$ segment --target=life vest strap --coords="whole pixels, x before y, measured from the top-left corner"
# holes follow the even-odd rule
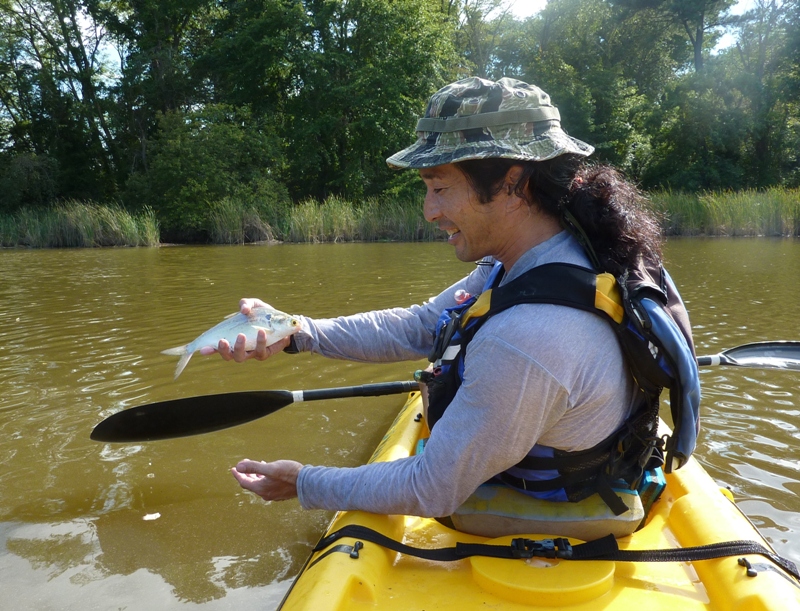
[[[588,477],[586,472],[563,474],[555,478],[544,480],[527,480],[513,476],[505,472],[496,476],[499,480],[508,485],[521,490],[532,492],[542,492],[560,489],[567,489],[571,486],[581,486],[587,489],[591,486],[591,490],[597,493],[616,516],[622,515],[630,509],[615,492],[607,477],[601,473]]]

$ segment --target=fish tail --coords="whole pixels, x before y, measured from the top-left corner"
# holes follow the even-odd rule
[[[188,344],[164,350],[160,353],[169,356],[180,356],[174,376],[176,380],[188,363],[193,353],[188,351]]]
[[[184,356],[187,352],[187,345],[183,345],[178,347],[168,349],[161,351],[161,354],[172,356]]]
[[[174,378],[176,380],[188,363],[194,352],[184,352],[179,360],[175,371]]]

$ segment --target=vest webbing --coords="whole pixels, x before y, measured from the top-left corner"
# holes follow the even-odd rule
[[[606,273],[600,274],[579,266],[565,263],[553,263],[532,268],[507,284],[484,291],[477,300],[465,313],[461,323],[462,327],[473,318],[483,316],[491,316],[513,306],[525,303],[536,303],[561,305],[580,309],[608,317],[612,321],[618,324],[622,322],[624,315],[621,294],[613,275]]]
[[[653,393],[645,392],[645,401],[623,426],[590,449],[574,452],[555,451],[552,457],[527,457],[515,466],[524,469],[542,471],[558,470],[559,477],[543,480],[526,480],[504,473],[497,476],[510,486],[532,492],[542,492],[564,488],[570,500],[579,500],[594,492],[599,494],[617,516],[629,509],[612,490],[623,479],[629,487],[635,487],[653,453],[664,444],[656,436],[658,414],[657,410],[659,389]],[[600,274],[580,266],[563,263],[552,263],[532,268],[506,284],[486,289],[471,306],[467,307],[444,334],[444,341],[437,342],[436,354],[431,355],[431,361],[441,358],[457,326],[461,335],[461,359],[464,347],[490,317],[516,305],[530,303],[554,304],[576,308],[599,315],[609,321],[615,330],[619,328],[625,315],[621,292],[615,278],[607,273]],[[451,366],[439,383],[450,384],[450,391],[436,390],[436,380],[430,382],[429,424],[434,425],[455,395],[460,381],[455,367]]]

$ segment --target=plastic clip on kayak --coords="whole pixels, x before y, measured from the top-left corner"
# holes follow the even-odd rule
[[[554,558],[563,558],[567,559],[572,557],[572,546],[566,538],[535,540],[520,538],[512,539],[511,546],[512,558],[526,559],[535,557]]]

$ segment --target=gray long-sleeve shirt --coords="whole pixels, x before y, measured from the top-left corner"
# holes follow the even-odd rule
[[[466,349],[463,385],[434,429],[423,454],[392,462],[369,464],[354,468],[304,466],[297,481],[299,501],[305,509],[354,510],[435,517],[449,515],[481,484],[519,462],[536,443],[569,451],[591,448],[620,426],[633,409],[638,394],[610,325],[597,315],[565,306],[522,303],[489,318]],[[436,322],[443,309],[455,305],[454,292],[461,288],[474,295],[480,292],[491,268],[479,265],[473,273],[424,304],[322,320],[303,319],[303,330],[295,336],[298,347],[330,357],[369,362],[418,359],[428,355]],[[504,276],[504,284],[537,265],[559,262],[590,266],[579,244],[564,231],[524,254]]]

